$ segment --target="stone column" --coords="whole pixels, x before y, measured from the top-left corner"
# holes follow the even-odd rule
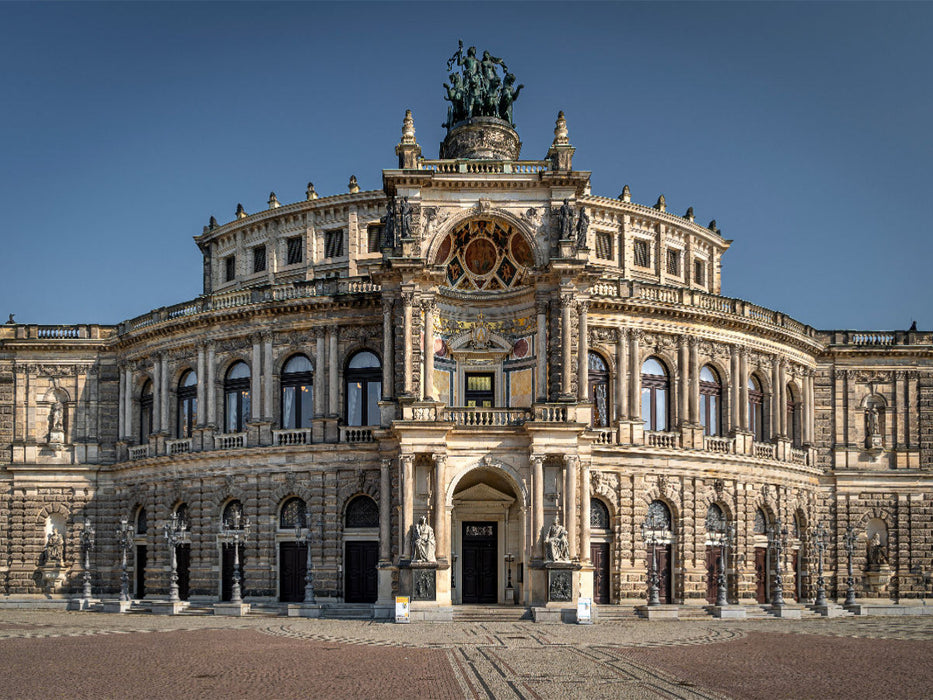
[[[216,382],[215,375],[216,367],[214,342],[208,342],[207,347],[207,384],[206,388],[207,394],[207,421],[208,425],[216,427]]]
[[[445,501],[446,475],[446,455],[436,454],[432,456],[435,464],[434,499],[434,527],[436,543],[436,555],[438,559],[450,560],[449,542]]]
[[[315,417],[319,418],[324,416],[325,411],[325,405],[324,401],[325,397],[324,385],[325,367],[325,343],[324,332],[322,328],[314,328],[315,342],[315,370],[313,375],[314,403]]]
[[[772,358],[771,416],[771,437],[773,438],[781,434],[781,420],[780,416],[782,412],[780,406],[780,397],[781,393],[780,388],[780,371],[779,369],[780,359],[776,354]]]
[[[394,366],[393,339],[393,309],[394,305],[391,299],[383,298],[383,367],[382,398],[386,400],[390,399],[394,396],[393,373]]]
[[[531,456],[532,470],[533,491],[532,514],[532,539],[531,543],[536,558],[544,558],[541,536],[544,524],[544,487],[543,456],[535,455]]]
[[[402,515],[400,519],[400,535],[401,539],[400,550],[403,559],[410,560],[412,555],[410,534],[413,521],[413,500],[414,494],[413,471],[413,455],[403,455],[400,457],[401,471]]]
[[[263,371],[263,420],[272,422],[274,413],[273,408],[273,337],[271,331],[263,335],[264,346],[263,353],[264,362]]]
[[[570,395],[572,383],[571,375],[572,369],[572,344],[571,321],[571,311],[573,303],[573,296],[570,292],[565,292],[560,294],[561,308],[562,374],[561,393],[565,397]]]
[[[700,371],[698,353],[698,342],[696,337],[690,337],[688,341],[689,347],[689,359],[690,373],[688,385],[689,387],[689,413],[688,418],[691,423],[696,424],[700,423],[699,409]]]
[[[206,379],[205,375],[206,351],[204,344],[198,344],[197,374],[197,426],[204,427],[206,420]]]
[[[808,370],[808,399],[810,407],[809,414],[809,439],[811,445],[815,442],[815,409],[814,370]],[[905,380],[905,392],[909,391],[909,382]],[[911,433],[909,429],[907,432],[908,442],[910,448],[909,441]],[[910,403],[908,400],[907,404],[909,407]]]
[[[641,417],[641,374],[640,351],[639,345],[640,335],[640,331],[634,331],[630,333],[629,355],[630,357],[629,367],[630,379],[631,377],[630,386],[629,415],[632,420],[639,420]]]
[[[678,366],[679,380],[677,388],[677,414],[676,418],[671,417],[669,422],[671,430],[679,422],[685,423],[689,422],[689,390],[690,368],[690,359],[688,337],[682,334],[678,339]]]
[[[412,314],[413,292],[409,291],[402,291],[403,317],[403,391],[406,396],[411,396],[412,392]]]
[[[126,389],[125,404],[125,413],[124,424],[126,431],[126,436],[131,437],[133,433],[133,397],[134,393],[133,376],[133,368],[128,364],[125,369],[125,385]]]
[[[589,301],[584,300],[578,303],[578,392],[578,400],[584,402],[589,401],[588,372],[588,354],[589,350],[588,337],[588,311]]]
[[[571,558],[577,557],[577,521],[578,515],[576,505],[576,480],[579,458],[572,455],[564,455],[565,469],[564,516],[564,525],[568,532],[568,540]]]
[[[580,475],[580,498],[581,502],[580,515],[580,529],[581,533],[580,544],[580,557],[581,561],[590,562],[590,539],[591,535],[590,524],[591,511],[590,504],[590,462],[584,459],[581,464]]]
[[[748,389],[749,379],[748,356],[747,350],[743,349],[739,357],[739,384],[738,388],[739,404],[739,423],[744,430],[748,430],[752,427],[748,425],[748,406],[749,398]]]
[[[391,459],[382,459],[380,473],[379,527],[380,547],[380,561],[387,562],[391,559],[390,522],[391,482],[390,477]]]
[[[159,433],[161,429],[161,406],[162,402],[161,377],[161,356],[157,355],[153,358],[152,382],[153,386],[152,433]]]
[[[124,438],[128,433],[126,426],[126,404],[128,393],[127,388],[126,375],[124,367],[120,365],[119,372],[119,381],[118,426],[118,439]]]
[[[338,383],[338,331],[337,327],[331,327],[327,329],[328,335],[328,413],[329,417],[336,417],[338,414],[338,398],[339,394]]]
[[[738,352],[736,346],[731,346],[730,351],[730,385],[729,389],[730,405],[730,431],[738,431],[743,423],[740,415],[741,409],[741,383]]]
[[[250,421],[255,422],[261,420],[262,394],[262,388],[261,384],[262,376],[261,347],[261,337],[257,334],[252,337],[252,347],[250,403]]]
[[[536,300],[536,318],[537,322],[536,345],[536,395],[539,402],[547,401],[548,396],[547,373],[547,320],[546,316],[547,308],[547,301],[539,296]]]
[[[422,394],[422,399],[426,401],[433,401],[434,361],[434,319],[436,307],[436,303],[432,298],[421,302],[424,315],[423,345],[422,360],[423,369]]]
[[[628,396],[628,364],[627,349],[628,329],[617,329],[616,370],[616,416],[617,420],[625,420],[629,417]]]
[[[782,358],[779,365],[779,411],[780,433],[783,437],[789,435],[789,427],[787,424],[787,413],[786,408],[787,400],[786,377],[786,361]]]
[[[161,390],[162,398],[160,427],[159,432],[170,434],[169,415],[169,382],[168,359],[167,354],[163,353],[161,357]]]

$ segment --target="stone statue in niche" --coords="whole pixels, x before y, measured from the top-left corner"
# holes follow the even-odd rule
[[[585,208],[581,207],[576,227],[577,237],[577,249],[585,249],[587,246],[587,236],[590,220]]]
[[[413,561],[427,562],[432,563],[436,562],[436,545],[435,534],[432,527],[428,524],[426,516],[422,515],[413,532]]]
[[[871,570],[876,571],[889,564],[887,555],[879,533],[875,532],[870,539],[868,545],[868,565]]]
[[[556,516],[545,538],[546,554],[546,560],[553,562],[565,562],[570,561],[569,543],[567,530],[558,521]]]
[[[383,219],[385,224],[383,234],[382,246],[385,248],[396,248],[397,232],[396,205],[395,198],[389,198],[386,205],[386,214]]]
[[[64,441],[64,406],[57,398],[50,408],[49,415],[49,443],[60,443]]]
[[[46,566],[62,566],[64,557],[64,541],[62,536],[57,530],[53,530],[48,535],[45,547],[45,554],[44,558]]]
[[[398,217],[396,226],[402,239],[411,238],[412,234],[412,207],[406,196],[397,205],[396,216]]]
[[[559,220],[560,240],[572,240],[572,231],[574,219],[574,214],[573,209],[570,205],[568,199],[565,199],[559,210]]]
[[[865,416],[866,448],[874,448],[881,447],[883,440],[881,423],[882,419],[881,409],[874,403],[869,403],[866,409]]]

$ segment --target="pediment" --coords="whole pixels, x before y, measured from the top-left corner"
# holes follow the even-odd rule
[[[488,485],[480,483],[473,486],[455,495],[453,499],[454,504],[482,502],[493,502],[497,503],[510,504],[514,502],[515,498],[504,493]]]

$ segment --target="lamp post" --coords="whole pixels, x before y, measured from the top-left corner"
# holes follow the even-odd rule
[[[297,543],[305,545],[307,559],[306,563],[305,590],[303,602],[309,604],[313,604],[316,602],[314,592],[314,582],[311,545],[313,540],[311,526],[311,512],[308,508],[305,513],[305,521],[306,527],[302,528],[299,520],[295,527]]]
[[[779,518],[776,523],[767,529],[768,541],[775,562],[773,583],[772,588],[772,606],[777,607],[783,607],[785,604],[783,593],[783,583],[781,562],[787,536],[787,529],[781,525]]]
[[[128,584],[127,561],[127,552],[133,545],[135,533],[133,525],[129,524],[126,518],[121,519],[118,534],[118,546],[120,547],[122,555],[121,570],[121,586],[120,601],[130,601]]]
[[[649,523],[647,517],[641,526],[642,535],[646,548],[650,549],[651,555],[649,562],[647,600],[647,606],[654,606],[660,605],[659,592],[659,576],[657,570],[657,558],[656,547],[658,542],[653,522]]]
[[[727,568],[728,560],[728,550],[734,541],[735,533],[734,525],[730,524],[719,532],[720,556],[720,562],[719,571],[717,577],[717,594],[716,605],[722,607],[728,605]]]
[[[847,526],[844,538],[844,545],[847,555],[847,584],[846,597],[844,603],[845,606],[854,606],[856,603],[855,589],[854,585],[855,581],[853,573],[853,555],[857,536],[853,527]]]
[[[85,518],[83,530],[81,532],[81,541],[84,552],[83,595],[83,599],[89,599],[92,595],[90,564],[90,553],[94,546],[95,531],[91,526],[90,518]]]
[[[163,525],[163,532],[171,553],[171,574],[169,592],[169,600],[174,603],[180,601],[179,594],[177,566],[177,556],[176,549],[177,545],[188,541],[187,522],[183,519],[178,517],[178,513],[176,511],[167,522]]]
[[[237,510],[233,512],[232,523],[221,520],[219,538],[221,542],[233,545],[234,549],[233,583],[231,593],[231,603],[242,603],[240,580],[239,551],[240,542],[248,538],[250,527],[250,519],[246,517],[241,524],[241,512]]]
[[[825,591],[825,586],[823,562],[824,553],[827,546],[828,535],[822,522],[819,522],[815,531],[812,537],[813,545],[817,553],[818,559],[817,593],[815,601],[815,605],[820,606],[827,606]]]

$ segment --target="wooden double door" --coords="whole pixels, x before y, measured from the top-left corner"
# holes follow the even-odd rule
[[[147,549],[147,545],[136,545],[135,570],[135,596],[138,600],[144,598],[146,594],[146,588],[145,584],[147,563],[148,563]]]
[[[770,573],[767,548],[763,547],[755,547],[756,601],[761,604],[769,603],[771,599],[771,594],[770,587],[771,577]]]
[[[497,522],[464,522],[462,528],[462,564],[461,568],[462,592],[461,601],[465,604],[494,604],[498,602]]]
[[[659,544],[654,547],[655,560],[659,577],[659,600],[661,604],[670,604],[673,600],[671,568],[672,555],[672,548],[670,544]],[[646,565],[649,571],[652,564],[652,551],[648,548]]]
[[[184,601],[188,601],[190,590],[190,544],[178,544],[175,549],[176,559],[176,569],[179,598]]]
[[[591,542],[590,549],[590,555],[593,568],[593,602],[597,604],[609,604],[611,596],[610,549],[610,542]]]
[[[376,602],[378,595],[378,578],[377,567],[379,559],[379,541],[347,541],[345,545],[345,603],[371,603]]]
[[[305,585],[305,578],[307,574],[307,550],[306,545],[302,545],[297,542],[281,542],[279,546],[279,598],[281,602],[300,602],[304,601]]]

